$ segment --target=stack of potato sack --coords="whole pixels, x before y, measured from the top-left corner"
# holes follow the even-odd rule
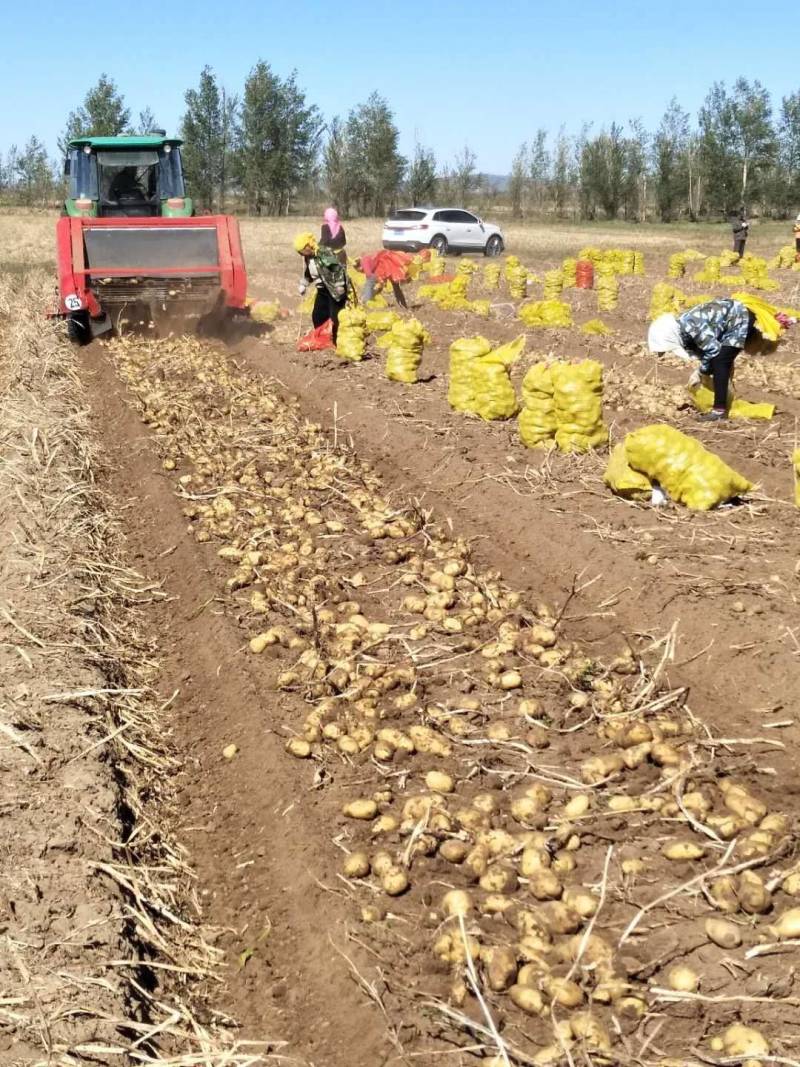
[[[510,368],[523,352],[527,340],[523,334],[512,341],[472,360],[472,386],[475,414],[487,421],[511,418],[517,413],[518,405],[515,391],[510,379]]]
[[[469,279],[478,269],[477,265],[472,260],[466,259],[462,259],[457,268],[456,272],[458,276],[465,276]]]
[[[502,269],[500,263],[490,263],[484,266],[483,277],[483,283],[486,288],[494,290],[498,288]]]
[[[545,272],[544,289],[543,294],[544,300],[553,300],[560,296],[564,285],[564,277],[561,270],[550,270]]]
[[[523,299],[527,296],[528,272],[526,268],[517,262],[510,270],[507,263],[505,274],[509,289],[509,293],[513,299]]]
[[[485,337],[479,336],[458,339],[450,345],[450,366],[448,390],[448,402],[453,409],[477,415],[487,421],[512,418],[518,410],[516,394],[510,379],[510,368],[523,352],[526,340],[523,334],[513,341],[494,349]]]
[[[576,272],[577,274],[577,259],[573,258],[564,258],[562,266],[563,288],[575,288],[577,281]]]
[[[529,447],[555,444],[563,452],[584,452],[608,443],[608,431],[603,421],[602,402],[602,364],[593,360],[586,360],[576,364],[561,362],[533,365],[523,380],[523,407],[519,420],[520,439]]]
[[[519,309],[518,316],[527,326],[532,327],[566,328],[572,326],[572,315],[570,305],[564,302],[556,300],[543,300],[524,305]]]
[[[678,314],[687,307],[690,299],[685,292],[667,283],[657,283],[653,288],[648,317],[652,320],[665,313]]]
[[[632,432],[613,450],[604,477],[606,484],[617,494],[628,498],[643,499],[649,496],[655,483],[675,501],[695,510],[708,510],[745,493],[752,488],[752,483],[731,468],[718,456],[708,451],[696,440],[667,425],[657,424]]]
[[[390,380],[408,383],[418,382],[418,371],[421,361],[424,345],[430,341],[430,335],[416,318],[396,322],[390,331],[379,340],[379,346],[387,348],[386,375]]]
[[[339,325],[336,348],[336,353],[340,358],[350,361],[362,361],[366,351],[367,325],[367,315],[361,307],[345,308],[339,313]]]
[[[741,273],[747,286],[764,291],[773,291],[779,289],[779,284],[768,276],[766,260],[760,257],[751,256],[747,254],[740,262]]]
[[[551,364],[542,362],[532,365],[523,378],[522,387],[522,408],[518,421],[518,428],[521,441],[528,447],[548,446],[554,442],[557,425]]]
[[[371,310],[366,313],[366,324],[368,332],[377,332],[381,333],[390,330],[395,323],[401,321],[401,317],[392,309],[387,308],[385,309],[377,309]]]
[[[460,338],[453,342],[450,347],[448,394],[448,402],[454,410],[471,413],[475,412],[475,400],[473,376],[473,363],[477,358],[487,355],[491,350],[491,343],[484,337],[479,335],[471,338]]]
[[[598,310],[603,311],[609,311],[615,309],[618,303],[619,285],[612,266],[604,262],[597,264],[596,273],[596,287],[598,294]]]

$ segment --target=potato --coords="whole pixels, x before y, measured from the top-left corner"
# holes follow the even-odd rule
[[[800,896],[800,871],[796,871],[788,875],[784,880],[781,885],[782,890],[790,896]]]
[[[560,902],[553,901],[546,904],[541,909],[543,921],[550,932],[557,934],[569,934],[576,933],[582,925],[582,919],[573,909]]]
[[[508,991],[509,997],[514,1005],[526,1013],[533,1015],[544,1015],[546,1011],[544,999],[539,991],[527,985],[512,985]]]
[[[702,858],[706,853],[705,847],[697,843],[689,841],[680,841],[665,845],[662,849],[662,854],[666,858],[675,861],[692,861]]]
[[[473,900],[469,893],[463,890],[454,889],[447,892],[442,899],[440,909],[443,915],[450,917],[466,916],[472,912],[474,908]]]
[[[515,983],[518,969],[516,956],[513,950],[506,945],[482,949],[481,957],[488,986],[493,991],[498,992],[506,990]]]
[[[624,749],[628,749],[651,742],[653,739],[653,733],[649,725],[645,721],[637,720],[627,725],[615,739],[617,744]]]
[[[512,800],[510,807],[511,816],[517,821],[525,825],[529,825],[536,822],[537,818],[543,814],[543,808],[539,801],[535,798],[530,796],[520,796]]]
[[[608,755],[593,757],[585,761],[581,766],[580,774],[583,781],[590,785],[596,785],[602,782],[621,771],[624,766],[623,758],[618,754],[608,754]]]
[[[510,855],[515,852],[518,846],[517,840],[513,835],[502,829],[492,829],[480,836],[478,843],[487,849],[491,856],[496,857]]]
[[[680,765],[682,761],[682,757],[680,751],[674,746],[666,742],[657,742],[652,745],[650,755],[653,762],[659,766],[664,767],[675,767]]]
[[[762,914],[770,910],[772,903],[771,896],[762,879],[754,871],[746,870],[740,874],[737,890],[737,894],[742,910],[749,914]]]
[[[437,852],[448,862],[456,864],[463,862],[468,852],[470,847],[467,842],[454,838],[442,841]]]
[[[351,878],[362,878],[367,876],[370,871],[370,860],[366,853],[362,852],[354,852],[347,857],[343,865],[343,872],[346,877]]]
[[[382,921],[385,917],[385,913],[383,909],[380,905],[373,904],[364,906],[361,911],[361,917],[363,922],[370,923],[374,923]]]
[[[394,815],[388,814],[383,814],[375,820],[371,828],[371,834],[374,836],[391,833],[397,830],[399,826],[399,821]]]
[[[768,928],[769,932],[779,940],[800,938],[800,908],[792,908],[783,912],[779,918],[771,925]]]
[[[599,904],[598,898],[588,891],[582,889],[570,888],[564,894],[562,899],[566,905],[572,908],[583,918],[591,918],[597,911]]]
[[[518,881],[516,873],[513,868],[496,863],[491,865],[479,880],[480,887],[490,893],[514,893],[518,887]]]
[[[712,918],[705,921],[704,927],[706,934],[711,941],[720,947],[730,949],[740,946],[742,942],[742,936],[738,927],[733,923],[726,920]]]
[[[549,977],[543,983],[544,990],[553,1002],[568,1008],[575,1008],[583,1002],[583,993],[580,987],[575,982],[565,978]]]
[[[499,679],[499,687],[506,691],[510,691],[522,687],[522,676],[517,670],[508,670],[501,673]]]
[[[368,799],[358,799],[344,805],[342,809],[344,815],[350,818],[361,820],[371,820],[376,816],[378,809],[377,805],[374,800]]]
[[[685,992],[696,992],[699,986],[699,976],[690,967],[683,965],[672,967],[667,976],[667,983],[670,988],[676,991]]]
[[[453,778],[450,775],[443,772],[432,770],[427,773],[425,777],[425,782],[426,788],[433,792],[444,794],[452,793],[455,787]]]
[[[755,825],[767,815],[767,808],[764,803],[751,795],[744,786],[733,783],[726,779],[719,781],[718,787],[723,794],[724,805],[733,813],[749,825]]]
[[[570,1028],[574,1037],[590,1048],[605,1052],[611,1050],[611,1041],[608,1031],[602,1023],[588,1011],[574,1012],[569,1019]]]
[[[530,893],[538,900],[555,900],[561,897],[564,888],[557,876],[550,870],[546,868],[541,868],[530,874],[528,888]]]
[[[575,869],[576,865],[576,860],[569,852],[563,851],[559,851],[553,858],[551,868],[556,875],[561,876],[569,873]]]
[[[621,794],[613,795],[608,798],[608,806],[609,810],[622,813],[633,811],[641,806],[639,798]]]
[[[646,866],[644,860],[638,857],[625,858],[621,863],[621,867],[623,874],[630,876],[636,876],[644,871]]]
[[[383,877],[384,874],[395,866],[393,858],[389,852],[385,851],[380,851],[373,854],[370,865],[372,873],[379,877]]]
[[[405,892],[409,886],[409,881],[406,872],[400,868],[393,866],[386,871],[381,878],[381,884],[384,891],[391,896],[398,896]]]
[[[716,908],[721,911],[732,914],[739,910],[739,900],[734,879],[730,876],[724,876],[713,881],[709,888],[709,893]]]
[[[561,1063],[564,1057],[564,1049],[569,1050],[573,1043],[571,1040],[565,1040],[562,1038],[561,1042],[549,1044],[539,1049],[532,1058],[532,1062],[538,1067],[550,1067],[550,1065]]]
[[[563,813],[566,818],[571,820],[582,817],[589,809],[591,805],[591,799],[589,795],[585,793],[578,793],[569,800],[564,806]]]
[[[463,965],[466,959],[467,953],[474,962],[480,958],[481,946],[475,938],[468,936],[465,943],[459,931],[449,931],[440,935],[434,943],[433,952],[443,962],[453,965]]]
[[[514,901],[508,897],[500,893],[489,893],[485,898],[482,905],[481,910],[484,914],[495,915],[501,915],[508,911],[514,907]]]
[[[544,869],[548,869],[551,864],[551,858],[549,853],[543,849],[528,847],[524,849],[520,858],[520,872],[523,877],[530,878],[538,872]]]
[[[721,1038],[722,1050],[729,1056],[762,1056],[770,1054],[770,1047],[768,1041],[759,1031],[741,1024],[733,1024],[724,1031]]]

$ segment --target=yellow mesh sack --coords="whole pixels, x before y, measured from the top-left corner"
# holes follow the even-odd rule
[[[394,310],[388,309],[377,309],[371,310],[366,313],[366,325],[368,332],[382,332],[390,330],[396,322],[400,321],[400,317]]]
[[[592,319],[583,324],[580,328],[582,333],[590,335],[607,335],[613,332],[612,328],[607,325],[600,319]]]
[[[555,300],[537,301],[524,305],[519,309],[518,316],[528,327],[566,328],[572,326],[572,315],[570,305],[564,302]]]
[[[498,263],[489,263],[484,267],[483,274],[483,282],[485,287],[489,289],[498,289],[499,283],[502,271],[502,266]]]
[[[506,268],[506,277],[508,284],[510,295],[515,299],[524,299],[527,294],[528,276],[528,272],[524,266],[518,264],[510,270]]]
[[[519,358],[524,350],[526,342],[525,334],[521,334],[516,339],[501,346],[484,355],[476,357],[471,363],[472,385],[475,413],[485,420],[509,419],[518,411],[517,397],[509,375],[510,368]]]
[[[645,269],[644,254],[640,251],[635,251],[633,254],[634,258],[633,269],[633,274],[639,276],[645,275]]]
[[[279,317],[281,309],[279,302],[256,301],[249,305],[250,318],[255,322],[261,324],[269,324],[275,321]]]
[[[655,424],[630,433],[625,438],[626,457],[630,466],[644,474],[652,481],[657,481],[673,500],[695,510],[705,511],[748,491],[753,486],[750,482],[731,468],[718,456],[708,451],[696,440],[667,425]]]
[[[486,299],[476,299],[468,302],[469,305],[468,310],[480,317],[489,318],[491,310],[491,302]]]
[[[769,278],[767,264],[765,259],[747,254],[740,262],[740,270],[745,283],[748,287],[766,291],[774,291],[780,288],[777,282]]]
[[[520,267],[520,261],[518,257],[513,255],[506,256],[503,271],[506,282],[510,281],[510,275]]]
[[[719,258],[721,267],[726,268],[738,262],[740,256],[736,252],[730,249],[725,249],[720,254]]]
[[[795,503],[797,507],[800,507],[800,449],[795,449],[793,453],[793,464],[795,484]]]
[[[531,448],[553,444],[557,425],[551,364],[537,363],[530,367],[522,381],[522,408],[518,421],[518,431],[523,444]]]
[[[649,312],[649,317],[651,321],[665,313],[676,314],[685,308],[689,300],[685,292],[667,283],[657,283],[652,290]]]
[[[494,352],[478,358],[472,364],[472,379],[475,405],[474,412],[486,421],[511,418],[518,410],[517,398],[510,378],[508,365],[501,359],[496,358]]]
[[[703,284],[710,283],[714,283],[720,281],[720,272],[721,262],[720,257],[708,256],[705,261],[703,268],[694,274],[694,280]]]
[[[609,434],[602,417],[602,364],[593,360],[585,360],[578,364],[556,363],[552,369],[556,415],[558,426],[555,437],[558,448],[566,452],[584,452],[607,443]]]
[[[563,260],[562,266],[563,288],[576,288],[576,283],[577,259],[569,257]]]
[[[731,293],[732,298],[742,303],[754,314],[756,327],[765,339],[771,341],[777,341],[783,331],[782,326],[775,316],[778,309],[761,298],[753,294],[741,291]]]
[[[618,306],[619,284],[612,270],[600,263],[598,266],[596,287],[598,294],[598,310],[603,311],[612,311]]]
[[[625,443],[621,442],[612,450],[604,476],[604,482],[614,493],[627,499],[648,499],[652,490],[651,482],[648,477],[642,473],[633,469],[628,463]]]
[[[736,397],[729,390],[728,416],[733,419],[773,419],[775,412],[775,405],[766,402],[758,403],[752,403]],[[702,412],[709,412],[714,404],[713,382],[711,377],[703,375],[699,386],[689,387],[689,394],[696,409]]]
[[[460,338],[452,343],[449,350],[450,355],[448,393],[448,402],[454,410],[475,413],[475,398],[472,371],[473,362],[478,358],[487,355],[491,350],[491,344],[485,337],[477,336],[469,338]]]
[[[416,318],[399,320],[384,337],[389,339],[386,343],[382,337],[378,343],[382,348],[387,343],[386,376],[391,380],[414,384],[418,379],[418,370],[420,365],[424,344],[430,342],[430,335]]]
[[[768,262],[768,269],[790,269],[794,264],[796,260],[796,251],[793,245],[788,244],[781,247],[773,259]]]
[[[367,317],[362,308],[344,308],[339,314],[339,326],[337,336],[336,353],[340,358],[350,361],[362,361],[366,350]]]
[[[543,296],[545,300],[551,300],[557,298],[561,293],[564,286],[564,278],[561,270],[547,270],[544,276],[544,287]]]

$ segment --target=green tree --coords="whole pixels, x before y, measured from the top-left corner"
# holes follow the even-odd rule
[[[350,214],[351,192],[351,177],[349,167],[347,140],[345,126],[340,117],[335,116],[328,127],[328,136],[323,149],[323,174],[328,196],[341,215],[346,216]]]
[[[688,151],[690,127],[690,115],[679,106],[677,99],[673,96],[662,118],[652,143],[651,154],[655,183],[655,200],[660,219],[664,222],[673,221],[679,212],[679,207],[686,194],[688,178]]]
[[[472,194],[476,191],[479,184],[479,177],[476,167],[476,155],[466,144],[461,151],[455,156],[452,174],[453,190],[458,206],[466,206],[470,201]]]
[[[772,120],[772,112],[770,94],[757,80],[750,84],[745,78],[740,78],[735,82],[731,99],[733,142],[733,150],[738,163],[741,177],[740,192],[740,202],[745,205],[749,194],[757,195],[761,176],[775,159],[777,142]]]
[[[515,220],[524,219],[527,196],[529,165],[529,152],[527,143],[523,142],[513,159],[509,177],[508,192],[512,216]]]
[[[19,202],[27,206],[38,204],[44,206],[51,197],[54,184],[53,169],[46,150],[37,137],[32,136],[22,151],[17,155],[14,162],[14,176]]]
[[[585,141],[581,154],[581,176],[582,212],[589,218],[595,218],[596,206],[600,205],[608,218],[616,218],[625,200],[627,180],[628,145],[622,129],[618,124],[613,123],[608,131],[602,130],[598,136]]]
[[[786,215],[791,211],[797,211],[800,204],[800,90],[782,98],[778,128],[778,170],[772,198],[782,215]]]
[[[739,165],[735,152],[734,110],[724,83],[714,82],[698,114],[700,142],[699,161],[709,207],[713,210],[730,213],[741,203]]]
[[[562,125],[556,138],[553,155],[552,170],[552,183],[551,183],[553,202],[557,216],[561,219],[565,216],[572,184],[572,176],[570,160],[571,148],[569,139]]]
[[[406,189],[412,205],[418,205],[432,202],[436,193],[436,159],[432,150],[416,143],[412,162],[409,167],[406,182]]]
[[[372,93],[365,103],[359,105],[350,112],[345,128],[347,167],[352,201],[362,214],[383,215],[387,207],[396,197],[405,173],[406,161],[398,151],[399,133],[387,101],[377,93]]]
[[[249,210],[258,213],[280,214],[288,212],[291,198],[299,184],[307,180],[311,175],[322,131],[322,121],[316,106],[308,104],[294,72],[285,80],[276,75],[265,61],[259,61],[251,71],[245,83],[241,114],[238,167]]]
[[[118,136],[128,131],[130,127],[130,112],[113,79],[103,72],[96,83],[87,93],[81,106],[69,114],[64,132],[59,141],[59,148],[64,151],[69,140],[82,136]]]
[[[159,126],[155,115],[150,107],[145,107],[139,114],[137,123],[133,132],[140,135],[145,135],[149,133],[153,133]]]
[[[183,140],[182,157],[190,193],[198,205],[212,211],[224,206],[229,161],[234,133],[237,101],[226,97],[225,91],[218,84],[215,74],[209,66],[205,66],[201,72],[198,86],[187,90],[184,95],[186,110],[181,121],[181,136]]]
[[[547,147],[547,129],[538,128],[529,149],[528,162],[528,171],[531,191],[538,208],[541,212],[548,194],[552,162],[550,153]]]
[[[648,165],[648,156],[651,138],[640,118],[629,121],[630,133],[626,141],[625,158],[625,217],[643,223],[647,216],[648,188],[650,173]]]

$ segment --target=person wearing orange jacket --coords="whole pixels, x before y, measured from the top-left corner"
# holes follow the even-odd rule
[[[396,301],[400,307],[407,310],[407,303],[400,284],[409,281],[408,267],[413,258],[410,254],[394,251],[380,250],[372,254],[363,255],[354,261],[354,268],[365,274],[366,279],[361,298],[362,302],[366,303],[371,300],[376,290],[382,288],[388,281],[391,285]]]

